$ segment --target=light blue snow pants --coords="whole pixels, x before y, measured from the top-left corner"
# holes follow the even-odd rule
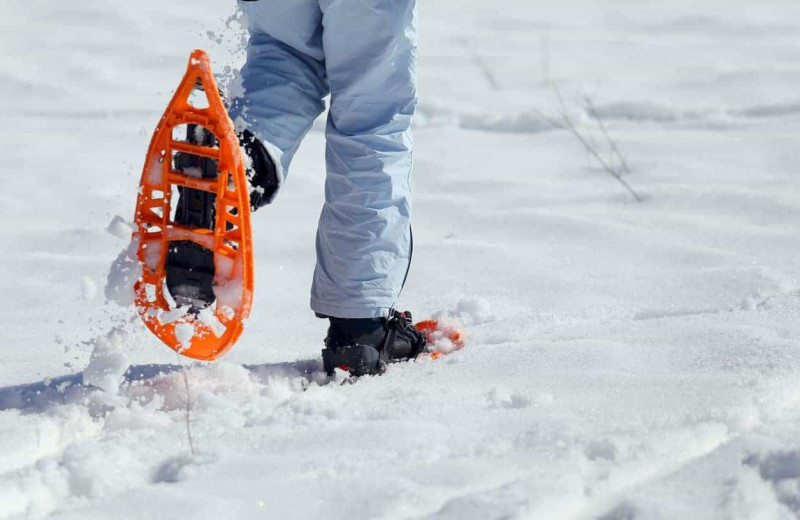
[[[412,249],[411,203],[412,138],[409,125],[417,103],[416,72],[416,49],[417,43],[416,0],[239,0],[239,5],[248,18],[250,37],[246,63],[241,71],[243,92],[233,102],[230,115],[239,127],[244,126],[260,138],[277,161],[283,179],[300,142],[324,107],[323,97],[331,95],[327,130],[325,203],[319,221],[316,244],[317,260],[311,292],[311,307],[316,313],[341,318],[385,317],[393,307],[407,276]]]

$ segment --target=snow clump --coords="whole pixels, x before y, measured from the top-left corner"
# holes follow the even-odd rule
[[[119,327],[114,329],[105,336],[95,341],[95,345],[91,355],[89,364],[83,372],[83,381],[85,385],[95,386],[109,393],[116,393],[131,362],[123,350],[124,341],[129,334]]]

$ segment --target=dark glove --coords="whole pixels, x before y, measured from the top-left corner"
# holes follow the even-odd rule
[[[250,204],[253,211],[272,202],[275,197],[280,186],[280,180],[273,160],[261,142],[248,130],[244,130],[239,136],[241,148],[249,159],[249,164],[246,164],[246,175],[252,187],[250,195]]]

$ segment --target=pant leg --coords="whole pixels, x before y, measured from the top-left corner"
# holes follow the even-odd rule
[[[234,92],[229,114],[239,130],[247,128],[262,141],[277,164],[281,183],[302,139],[311,127],[314,120],[324,109],[324,98],[328,93],[322,46],[321,12],[317,0],[239,0],[239,6],[247,16],[250,38],[247,50],[247,60],[241,71],[241,92]]]
[[[408,271],[411,253],[411,190],[412,144],[410,125],[417,101],[416,74],[416,54],[417,36],[415,0],[320,0],[323,28],[322,39],[331,98],[331,107],[327,127],[325,204],[320,218],[317,239],[317,261],[311,295],[311,308],[318,313],[341,318],[385,317],[398,297]]]

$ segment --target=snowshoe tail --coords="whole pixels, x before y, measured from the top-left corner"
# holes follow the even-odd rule
[[[249,316],[253,292],[253,272],[249,194],[243,159],[238,140],[213,77],[208,56],[203,50],[195,50],[191,55],[186,73],[155,131],[149,147],[141,179],[136,209],[134,239],[138,241],[138,258],[142,266],[142,275],[135,285],[137,311],[147,327],[169,347],[185,356],[202,360],[216,359],[230,349],[242,333],[244,320]],[[187,339],[186,329],[193,332]]]
[[[415,324],[416,329],[425,334],[428,345],[431,349],[430,356],[433,359],[437,359],[442,356],[463,348],[464,344],[464,334],[461,329],[451,324],[444,323],[437,320],[425,320]]]

